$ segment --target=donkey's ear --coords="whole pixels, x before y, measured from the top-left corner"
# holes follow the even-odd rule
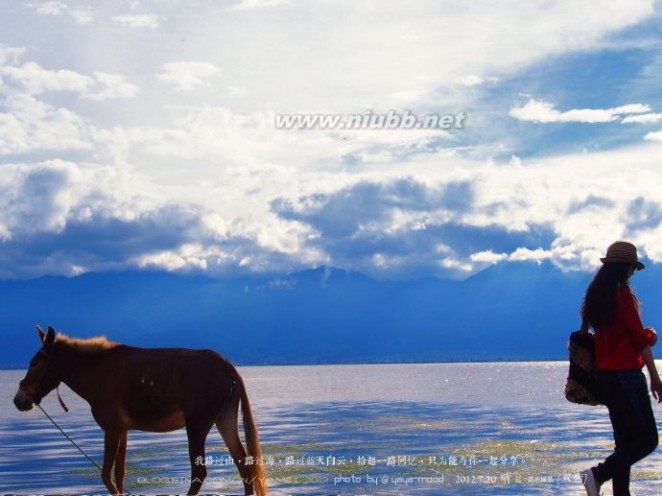
[[[39,338],[42,343],[44,342],[47,336],[43,329],[38,325],[36,326]]]
[[[44,348],[49,348],[53,345],[55,338],[55,332],[54,328],[49,326],[47,334],[43,344]]]

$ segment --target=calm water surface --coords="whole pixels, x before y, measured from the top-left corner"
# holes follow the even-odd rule
[[[241,367],[260,432],[272,495],[460,495],[584,495],[577,473],[609,454],[613,442],[606,409],[571,405],[561,396],[566,373],[566,362],[529,362],[519,363],[424,364]],[[0,493],[88,494],[105,492],[97,471],[80,455],[38,410],[21,414],[11,403],[23,371],[0,371]],[[131,431],[129,438],[126,486],[134,494],[185,494],[189,472],[185,432],[156,434]],[[65,414],[52,393],[41,404],[99,464],[103,453],[102,433],[92,418],[87,404],[64,386],[60,390],[71,411]],[[207,441],[208,478],[202,492],[221,494],[242,494],[236,472],[217,432],[212,430]],[[633,488],[638,496],[662,494],[662,455],[657,453],[635,466]]]

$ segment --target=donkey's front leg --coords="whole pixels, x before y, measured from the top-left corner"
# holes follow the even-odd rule
[[[102,479],[104,484],[112,495],[116,495],[121,494],[112,479],[112,468],[117,457],[121,434],[121,432],[110,430],[105,430],[104,447],[104,458],[102,470]]]
[[[120,435],[119,441],[119,445],[115,465],[115,482],[119,493],[124,495],[124,485],[123,481],[125,474],[125,462],[127,445],[128,431],[123,431]]]

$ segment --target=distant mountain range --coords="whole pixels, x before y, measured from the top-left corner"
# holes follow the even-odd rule
[[[497,264],[461,282],[435,279],[399,282],[379,282],[359,274],[330,269],[309,270],[279,278],[254,278],[221,280],[159,272],[133,272],[88,274],[73,278],[47,277],[24,281],[0,281],[0,368],[24,367],[38,346],[34,324],[49,325],[74,337],[106,335],[108,339],[138,346],[176,346],[214,349],[238,364],[290,364],[565,359],[567,334],[578,327],[580,301],[592,274],[560,271],[549,264],[523,262]],[[662,309],[658,304],[662,290],[659,267],[652,265],[632,281],[642,304],[644,322],[654,327],[662,319]]]

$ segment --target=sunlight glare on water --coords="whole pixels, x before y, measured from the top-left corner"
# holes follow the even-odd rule
[[[397,364],[241,367],[261,436],[273,496],[318,494],[379,495],[411,493],[423,495],[522,495],[584,494],[576,473],[609,454],[611,432],[606,409],[571,405],[562,395],[567,369],[566,362],[502,362],[494,363]],[[0,410],[3,420],[0,430],[0,468],[2,492],[79,493],[104,492],[98,473],[36,409],[22,414],[11,403],[23,371],[1,371],[0,376]],[[133,494],[183,493],[188,487],[189,467],[184,430],[159,435],[134,431],[130,432],[126,485]],[[89,406],[65,386],[60,391],[71,412],[63,413],[53,392],[41,404],[96,461],[102,461],[103,435],[90,414]],[[208,437],[209,475],[202,492],[221,491],[227,494],[241,494],[234,467],[227,463],[227,453],[215,429]],[[662,494],[662,475],[657,470],[657,454],[634,467],[633,483],[638,495]]]

